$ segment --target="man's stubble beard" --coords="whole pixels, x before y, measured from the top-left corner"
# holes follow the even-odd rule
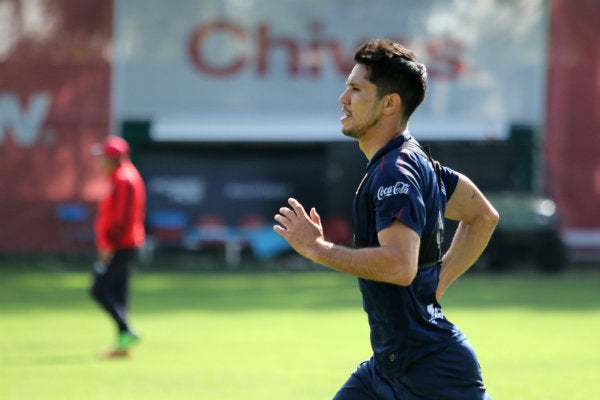
[[[359,126],[347,128],[342,127],[342,132],[345,136],[359,140],[361,138],[365,135],[367,131],[379,123],[379,118],[374,118],[369,121],[362,126]]]

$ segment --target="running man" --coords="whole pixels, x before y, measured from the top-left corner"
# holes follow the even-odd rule
[[[424,99],[427,85],[427,69],[408,48],[388,40],[378,39],[364,43],[354,54],[355,64],[346,82],[346,89],[339,98],[343,114],[341,121],[343,134],[356,139],[368,161],[365,175],[356,192],[353,211],[354,245],[352,249],[325,241],[321,221],[315,207],[308,211],[293,197],[274,217],[277,222],[273,229],[290,243],[298,253],[315,262],[357,277],[370,327],[373,357],[361,364],[335,396],[333,400],[396,399],[408,400],[417,399],[480,400],[489,399],[475,352],[463,333],[445,317],[439,301],[448,287],[475,262],[487,245],[499,218],[498,213],[469,178],[434,161],[408,131],[409,117]],[[441,255],[441,243],[444,217],[460,222],[447,253]]]

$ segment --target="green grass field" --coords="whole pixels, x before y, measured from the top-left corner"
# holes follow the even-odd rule
[[[0,400],[57,399],[209,399],[286,399],[330,399],[358,363],[370,356],[367,324],[354,278],[330,271],[252,271],[242,272],[190,271],[175,267],[171,270],[152,268],[138,271],[133,279],[131,315],[132,322],[142,335],[142,342],[129,360],[99,360],[94,356],[112,342],[114,332],[111,324],[86,294],[90,277],[84,267],[40,268],[41,262],[8,265],[0,262]],[[498,275],[473,272],[464,277],[449,290],[443,302],[446,315],[466,333],[478,352],[487,386],[494,400],[563,400],[590,399],[597,390],[594,386],[600,376],[600,299],[600,268],[596,271],[574,272],[551,276],[529,273]]]

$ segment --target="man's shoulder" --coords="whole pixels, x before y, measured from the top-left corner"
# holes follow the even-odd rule
[[[115,179],[123,181],[133,181],[141,179],[139,172],[135,166],[130,162],[122,163],[116,171],[115,175]]]
[[[406,175],[407,173],[412,174],[426,164],[427,160],[412,146],[406,146],[402,145],[389,150],[389,151],[373,164],[371,170],[371,175],[374,180],[393,178],[395,179]]]

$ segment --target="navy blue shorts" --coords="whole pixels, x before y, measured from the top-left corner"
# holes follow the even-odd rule
[[[407,369],[406,374],[400,378],[388,379],[381,377],[377,372],[377,367],[374,358],[360,364],[356,370],[335,396],[333,400],[483,400],[491,400],[483,384],[480,367],[473,348],[466,339],[442,351],[427,356],[410,365]]]

